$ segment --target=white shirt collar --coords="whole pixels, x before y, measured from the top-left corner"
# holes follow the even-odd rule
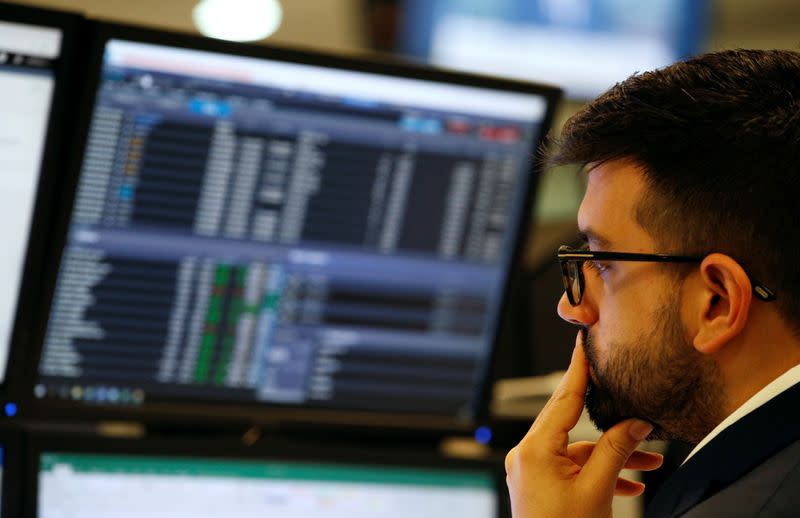
[[[800,383],[800,364],[790,369],[767,385],[754,395],[716,426],[689,454],[683,462],[685,463],[701,449],[724,430],[746,415],[753,411],[796,384]]]

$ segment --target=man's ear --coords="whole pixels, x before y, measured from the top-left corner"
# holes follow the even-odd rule
[[[695,349],[704,354],[712,354],[720,350],[743,330],[749,318],[749,311],[752,298],[752,285],[745,271],[735,260],[724,254],[716,253],[706,256],[700,265],[700,275],[699,282],[695,283],[692,296],[693,303],[691,307],[694,332],[693,343]]]

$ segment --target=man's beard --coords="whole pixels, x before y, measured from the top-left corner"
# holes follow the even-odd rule
[[[628,343],[616,342],[606,344],[607,360],[603,369],[599,364],[596,347],[588,330],[582,329],[584,347],[590,368],[590,373],[585,402],[590,418],[599,429],[604,431],[622,420],[633,417],[651,422],[655,427],[649,439],[682,440],[696,445],[722,420],[722,379],[716,364],[696,350],[686,340],[677,302],[673,301],[663,306],[653,319],[655,326],[652,332]]]

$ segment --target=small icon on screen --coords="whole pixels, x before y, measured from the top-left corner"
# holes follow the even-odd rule
[[[145,398],[145,394],[143,390],[141,389],[134,389],[132,395],[132,399],[134,403],[135,404],[139,404],[143,403]]]
[[[71,392],[71,396],[73,400],[81,400],[83,396],[84,392],[83,387],[77,385],[72,387]]]

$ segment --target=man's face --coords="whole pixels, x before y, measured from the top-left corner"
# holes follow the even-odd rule
[[[683,324],[682,305],[682,283],[663,265],[650,262],[609,261],[584,265],[585,289],[581,304],[573,307],[563,295],[558,306],[559,316],[581,327],[586,354],[590,365],[590,376],[586,398],[587,410],[594,423],[604,431],[625,418],[635,417],[652,422],[655,428],[651,438],[676,439],[697,442],[710,431],[719,420],[722,396],[721,378],[715,363],[694,349]],[[635,209],[648,188],[638,167],[629,161],[610,161],[589,171],[587,189],[578,214],[578,224],[590,250],[651,253],[680,253],[682,250],[657,250],[654,240],[636,221]]]

